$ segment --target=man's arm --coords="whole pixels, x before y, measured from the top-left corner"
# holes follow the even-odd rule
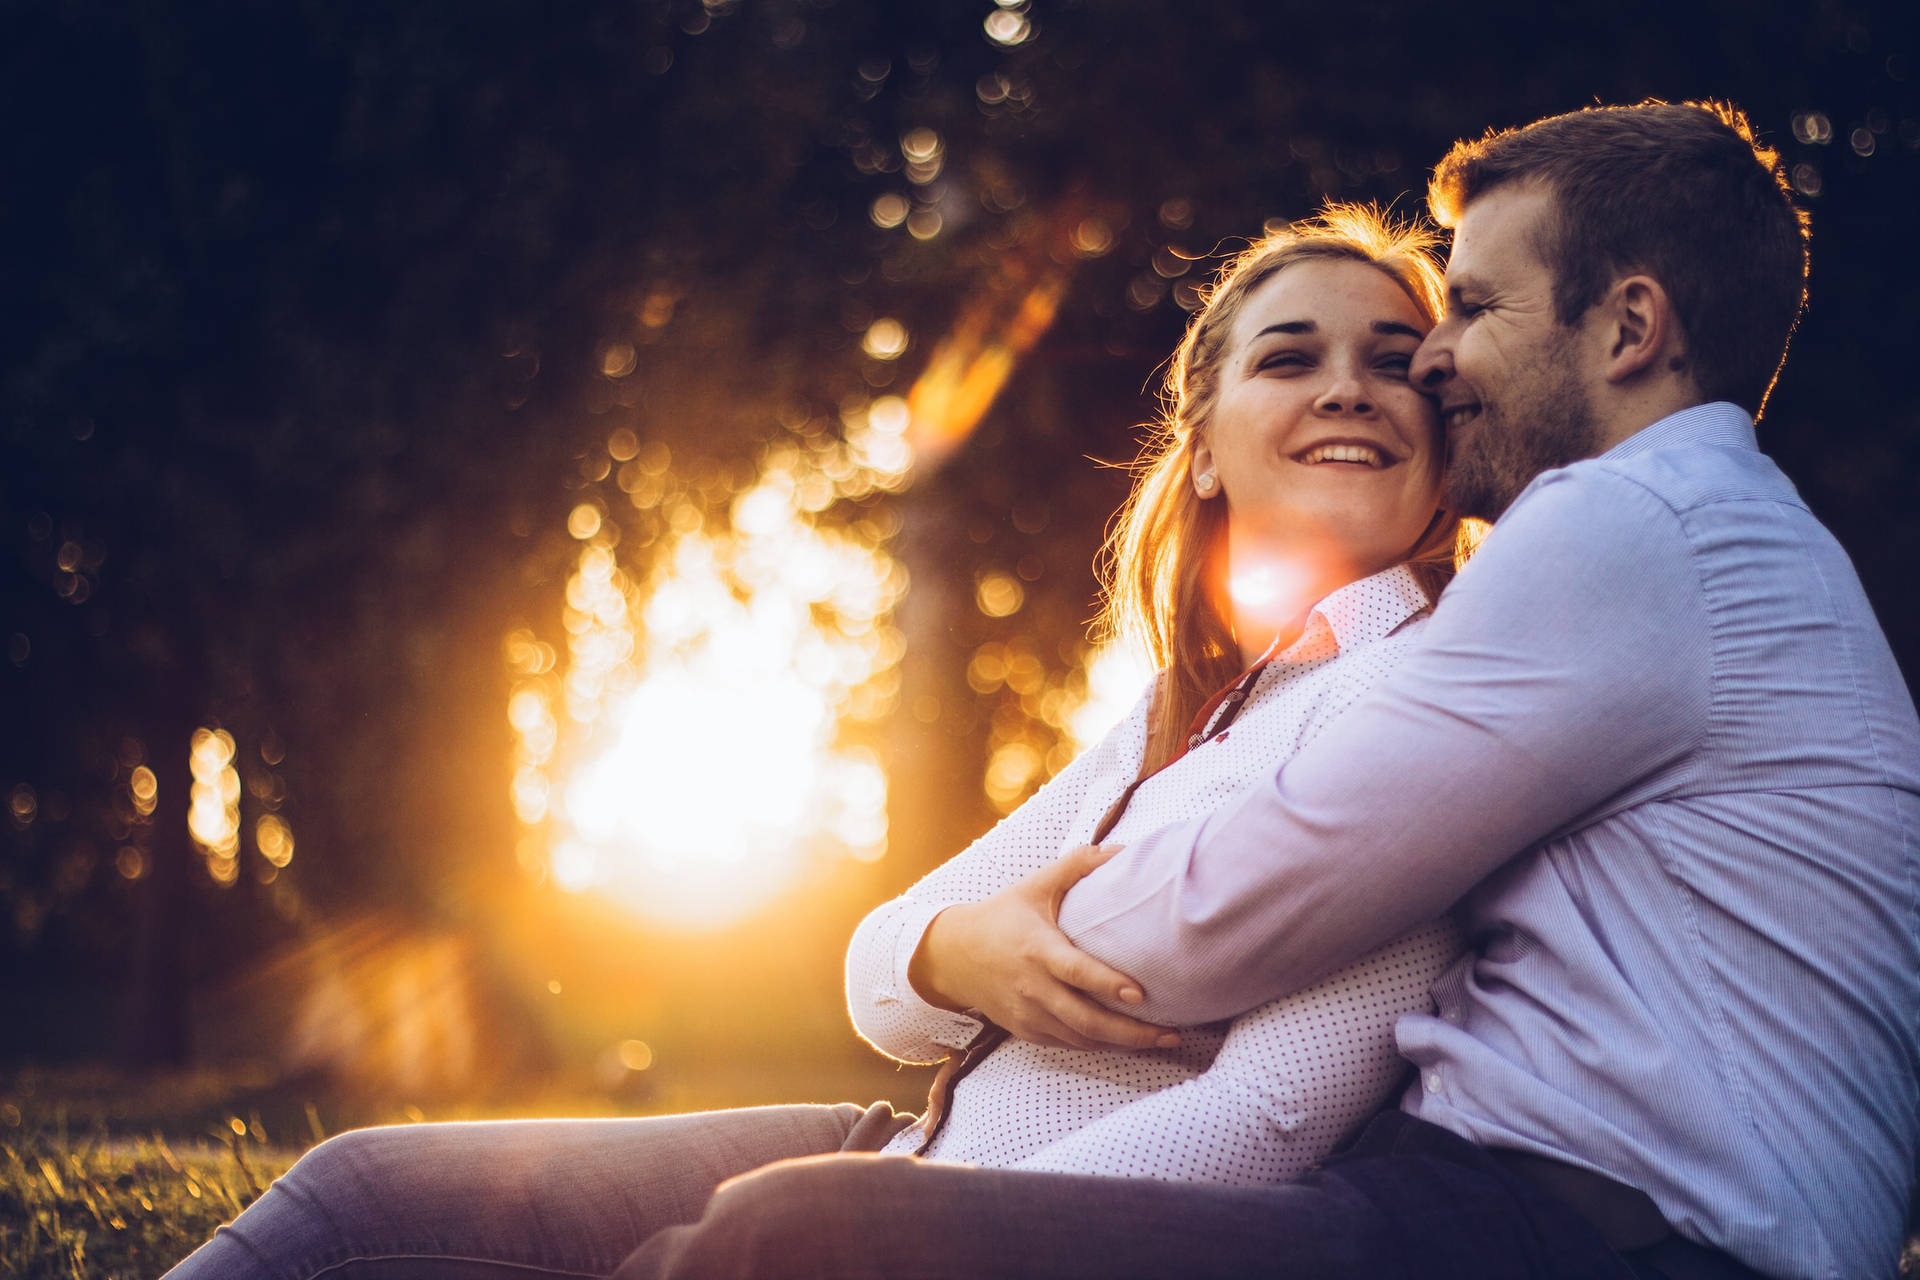
[[[1394,1026],[1405,1013],[1431,1011],[1430,987],[1461,952],[1458,929],[1445,918],[1420,927],[1311,987],[1237,1017],[1208,1070],[1181,1084],[1142,1096],[1016,1162],[1016,1169],[1259,1186],[1300,1175],[1387,1103],[1408,1066],[1395,1049]]]
[[[1274,778],[1213,815],[1160,831],[1109,860],[1066,895],[1058,922],[1078,946],[1139,980],[1147,998],[1128,1013],[1175,1026],[1218,1019],[1302,988],[1446,908],[1505,861],[1542,839],[1668,790],[1704,727],[1711,686],[1709,637],[1700,584],[1678,516],[1644,488],[1596,465],[1544,475],[1509,511],[1441,601],[1419,647],[1394,674],[1299,752]]]

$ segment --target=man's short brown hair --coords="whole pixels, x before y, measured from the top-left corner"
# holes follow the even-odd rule
[[[1806,299],[1807,215],[1795,205],[1777,153],[1759,142],[1743,112],[1729,103],[1650,103],[1589,108],[1456,144],[1435,169],[1428,196],[1436,220],[1451,228],[1472,200],[1508,182],[1536,182],[1552,193],[1556,210],[1537,248],[1554,276],[1554,304],[1559,324],[1572,325],[1623,275],[1646,271],[1665,287],[1687,341],[1692,375],[1704,400],[1730,400],[1758,417],[1774,382]]]

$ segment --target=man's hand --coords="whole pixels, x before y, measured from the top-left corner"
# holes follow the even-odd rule
[[[985,900],[948,907],[933,918],[909,964],[909,980],[925,1001],[953,1011],[978,1011],[1018,1038],[1044,1045],[1082,1049],[1172,1047],[1180,1043],[1176,1032],[1109,1011],[1086,994],[1093,991],[1128,1004],[1143,999],[1138,983],[1076,948],[1055,924],[1062,899],[1070,888],[1121,847],[1082,846]]]

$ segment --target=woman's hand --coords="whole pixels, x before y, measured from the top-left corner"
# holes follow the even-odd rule
[[[1044,1045],[1082,1049],[1172,1047],[1179,1043],[1177,1032],[1109,1011],[1086,993],[1095,991],[1124,1003],[1138,1003],[1144,997],[1134,980],[1074,947],[1056,923],[1060,902],[1070,888],[1121,847],[1083,846],[984,900],[948,907],[933,918],[910,962],[909,978],[918,995],[933,1005],[953,1011],[977,1011],[1018,1038]]]

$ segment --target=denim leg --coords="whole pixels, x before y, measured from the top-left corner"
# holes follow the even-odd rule
[[[1629,1280],[1635,1275],[1569,1207],[1517,1180],[1454,1138],[1467,1153],[1405,1148],[1336,1163],[1291,1183],[1255,1188],[983,1169],[900,1157],[839,1155],[783,1162],[725,1183],[698,1222],[663,1229],[622,1264],[615,1280],[981,1280],[1118,1280],[1125,1277],[1245,1278],[1267,1276],[1312,1280]]]
[[[1160,1181],[996,1170],[892,1156],[846,1155],[784,1162],[724,1184],[699,1222],[662,1230],[622,1265],[615,1280],[943,1280],[1123,1280],[1127,1277],[1238,1280],[1270,1275],[1363,1277],[1382,1280],[1396,1273],[1372,1267],[1363,1228],[1370,1206],[1341,1186],[1311,1192],[1298,1185],[1245,1189]],[[1315,1240],[1301,1241],[1296,1224],[1311,1217],[1327,1228]]]
[[[838,1150],[867,1110],[843,1106],[779,1106],[650,1118],[429,1124],[367,1129],[344,1133],[315,1147],[240,1216],[168,1274],[167,1280],[483,1280],[605,1276],[637,1245],[665,1226],[695,1220],[718,1183],[775,1160]]]

